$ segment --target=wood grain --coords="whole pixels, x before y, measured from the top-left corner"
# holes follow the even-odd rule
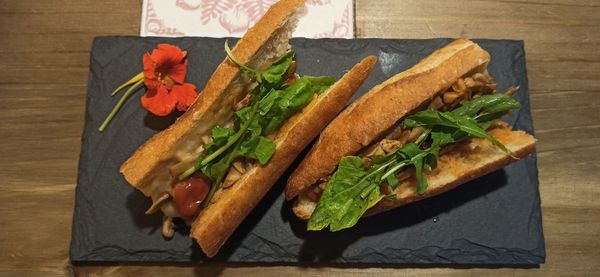
[[[4,215],[0,238],[0,275],[13,276],[114,275],[119,276],[142,275],[180,276],[185,275],[209,276],[216,275],[305,276],[362,276],[435,275],[452,276],[493,274],[503,276],[526,275],[594,275],[600,270],[600,186],[600,50],[600,2],[567,0],[538,1],[483,1],[355,0],[356,33],[359,37],[412,38],[457,37],[525,40],[533,113],[537,138],[542,204],[548,263],[533,269],[370,268],[305,268],[290,266],[271,266],[265,267],[219,264],[206,266],[174,265],[96,265],[72,267],[68,261],[68,251],[76,174],[83,120],[89,53],[93,37],[100,35],[138,35],[142,1],[43,0],[0,0],[0,107],[3,111],[0,115],[0,177],[0,213]]]

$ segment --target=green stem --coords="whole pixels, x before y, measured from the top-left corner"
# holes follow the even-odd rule
[[[386,179],[389,175],[394,174],[399,170],[404,167],[410,164],[406,161],[402,161],[402,162],[393,167],[384,174],[381,178],[380,182],[381,182]],[[415,144],[419,145],[428,137],[431,132],[431,128],[427,128],[415,141]],[[389,163],[381,167],[387,167]]]
[[[144,76],[144,73],[142,72],[133,77],[129,80],[118,87],[111,93],[111,96],[113,96],[119,91],[125,87],[132,84],[139,83],[139,81],[143,80]]]
[[[224,172],[219,176],[217,178],[211,187],[211,188],[207,196],[204,200],[203,202],[203,206],[206,207],[209,205],[212,198],[214,194],[221,186],[223,179],[228,172],[230,170],[228,170]],[[228,169],[235,155],[236,150],[238,149],[241,144],[242,140],[239,140],[231,150],[225,159],[226,159],[226,162]]]
[[[378,186],[374,186],[370,185],[363,189],[359,195],[362,199],[364,199]]]
[[[197,162],[193,167],[188,168],[187,170],[180,174],[178,178],[180,181],[188,177],[200,169],[200,167]]]
[[[427,128],[415,141],[415,145],[416,144],[420,146],[423,141],[428,137],[432,130],[431,128]]]
[[[256,70],[252,69],[238,61],[234,56],[228,44],[227,40],[226,39],[224,47],[228,58],[235,64],[242,69],[246,70],[255,74],[256,75],[260,75],[258,74],[257,74]]]
[[[363,182],[377,173],[383,170],[388,166],[392,164],[395,160],[393,159],[380,166],[372,172],[368,174],[362,178],[361,179],[358,183],[359,184]]]
[[[380,182],[381,182],[386,179],[389,175],[394,174],[400,169],[408,165],[410,165],[405,161],[403,161],[392,168],[382,176]]]
[[[107,117],[103,123],[98,129],[100,132],[104,131],[104,130],[118,112],[123,105],[126,101],[143,83],[143,79],[142,79],[129,88],[126,93],[122,96],[118,103],[115,106],[111,112]]]
[[[230,140],[224,145],[208,156],[204,158],[201,162],[197,163],[192,167],[188,169],[179,175],[179,180],[182,180],[194,173],[204,166],[212,161],[223,153],[241,138],[253,120],[256,114],[258,106],[257,101],[252,107],[252,113],[248,121],[243,124],[238,132],[231,137],[232,139]]]

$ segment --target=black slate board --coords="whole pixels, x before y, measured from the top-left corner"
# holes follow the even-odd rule
[[[352,229],[336,233],[305,231],[305,224],[294,217],[282,194],[285,175],[274,187],[231,237],[212,261],[271,263],[275,262],[334,263],[516,265],[533,265],[543,263],[545,258],[535,153],[511,165],[440,196],[418,202],[375,217],[364,219]],[[142,69],[142,55],[162,42],[174,44],[189,52],[189,70],[186,80],[202,87],[224,56],[223,47],[224,39],[202,38],[175,38],[101,37],[94,40],[91,57],[85,121],[80,159],[70,254],[71,262],[105,261],[159,261],[164,262],[209,261],[188,236],[189,229],[181,228],[172,240],[163,240],[160,230],[161,215],[146,216],[144,212],[151,202],[129,185],[118,172],[118,167],[140,144],[172,122],[174,118],[155,118],[139,107],[138,95],[129,101],[103,134],[96,130],[118,99],[109,97],[110,91]],[[363,57],[369,54],[376,55],[379,60],[372,74],[359,91],[359,95],[393,75],[410,67],[430,53],[448,43],[450,39],[410,40],[363,39],[348,40],[334,39],[313,40],[295,39],[291,42],[296,52],[300,74],[340,76]],[[493,55],[489,68],[502,90],[511,85],[521,85],[517,97],[524,107],[505,119],[517,128],[533,133],[530,111],[523,41],[476,40]]]

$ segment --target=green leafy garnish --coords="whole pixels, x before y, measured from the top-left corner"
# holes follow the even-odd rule
[[[247,140],[242,143],[237,151],[237,156],[243,156],[251,159],[258,160],[260,164],[266,164],[270,159],[275,152],[276,146],[273,142],[262,136],[254,136]]]
[[[335,82],[335,78],[329,77],[317,77],[303,76],[290,86],[283,90],[272,90],[260,101],[259,106],[260,116],[261,114],[260,124],[264,129],[264,134],[269,135],[276,131],[284,122],[288,118],[299,111],[305,106],[310,103],[314,96],[319,94],[326,90],[331,85]]]
[[[433,171],[437,166],[437,160],[442,147],[466,138],[484,138],[510,155],[509,150],[485,131],[502,116],[512,109],[519,108],[520,104],[509,96],[499,94],[482,96],[468,102],[463,103],[460,107],[448,112],[441,112],[433,110],[425,110],[408,117],[402,122],[404,128],[424,127],[425,131],[414,141],[387,155],[369,157],[368,167],[364,164],[362,158],[355,156],[349,156],[342,158],[337,170],[329,181],[308,223],[307,230],[320,230],[329,227],[330,231],[336,231],[347,228],[352,227],[367,210],[384,198],[395,199],[395,194],[386,195],[380,191],[380,185],[386,183],[392,190],[400,186],[396,176],[399,172],[410,167],[414,167],[417,180],[417,193],[422,194],[427,191],[427,179],[423,171]]]
[[[277,131],[285,121],[310,103],[314,97],[324,91],[336,81],[331,77],[315,77],[307,76],[301,77],[291,84],[285,83],[285,76],[293,62],[294,52],[287,52],[275,59],[271,66],[263,71],[259,71],[242,64],[235,58],[226,42],[225,50],[229,59],[241,69],[243,75],[258,83],[251,93],[251,104],[235,112],[234,124],[232,128],[226,128],[216,125],[211,130],[211,142],[203,146],[204,150],[202,154],[197,160],[194,166],[179,175],[180,180],[185,178],[199,170],[213,181],[210,191],[203,203],[204,207],[209,204],[214,194],[220,187],[234,160],[241,157],[250,160],[255,160],[263,165],[269,162],[276,150],[276,144],[266,137]]]
[[[238,66],[243,72],[245,74],[256,80],[260,84],[265,85],[268,87],[275,87],[281,84],[283,76],[287,72],[293,61],[294,53],[290,51],[287,52],[275,60],[270,67],[263,71],[259,71],[251,68],[239,62],[234,56],[229,46],[227,41],[225,41],[225,49],[228,59]]]
[[[338,169],[333,175],[321,198],[329,201],[320,201],[311,218],[308,224],[308,230],[320,230],[329,226],[331,231],[335,231],[350,227],[354,225],[365,211],[377,203],[385,196],[380,192],[379,188],[373,189],[372,185],[376,178],[374,174],[369,176],[368,170],[364,167],[361,158],[354,156],[343,157],[340,163]],[[362,193],[365,191],[369,193]]]

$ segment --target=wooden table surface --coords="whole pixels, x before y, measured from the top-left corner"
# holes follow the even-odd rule
[[[0,0],[0,109],[0,212],[3,216],[0,232],[0,275],[14,276],[33,275],[46,276],[79,274],[138,275],[154,274],[164,276],[196,275],[200,276],[221,275],[299,276],[308,274],[325,276],[402,275],[485,275],[586,275],[599,274],[600,266],[600,131],[600,2],[568,0],[441,1],[397,0],[355,0],[356,37],[414,38],[457,37],[525,40],[532,106],[537,138],[543,220],[547,252],[546,264],[534,269],[364,268],[304,268],[289,266],[206,265],[195,267],[168,265],[139,266],[123,265],[72,267],[68,259],[75,184],[83,121],[89,54],[93,37],[101,35],[138,35],[140,26],[141,1],[103,0]]]

